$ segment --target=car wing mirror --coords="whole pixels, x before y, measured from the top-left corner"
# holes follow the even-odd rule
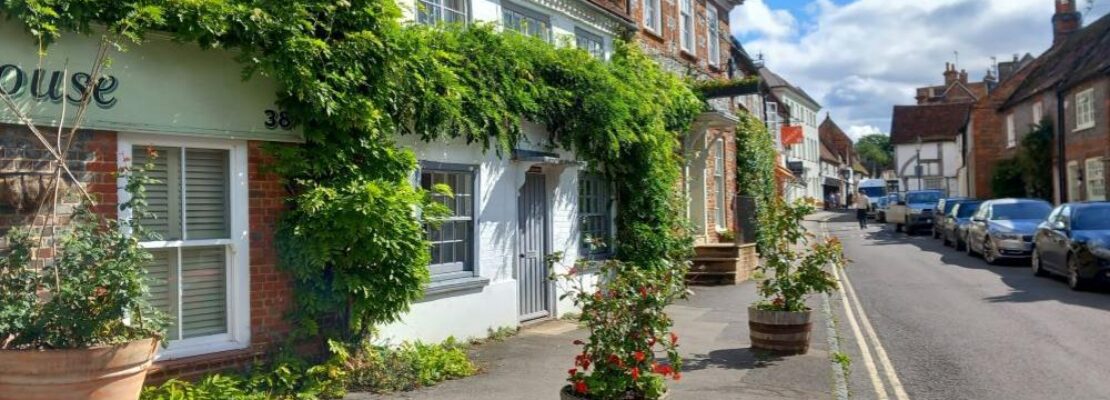
[[[1061,221],[1056,221],[1051,223],[1051,229],[1058,231],[1066,231],[1067,228],[1065,224]]]

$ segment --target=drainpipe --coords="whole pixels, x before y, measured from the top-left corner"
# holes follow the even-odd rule
[[[1055,90],[1057,105],[1057,133],[1055,136],[1057,155],[1057,166],[1058,194],[1061,204],[1069,202],[1068,196],[1067,167],[1065,139],[1066,125],[1065,94],[1063,88],[1063,81],[1056,84]]]

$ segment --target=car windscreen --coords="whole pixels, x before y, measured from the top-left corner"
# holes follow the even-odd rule
[[[991,220],[1037,220],[1044,219],[1051,211],[1051,206],[1046,203],[1038,202],[1019,202],[1015,203],[995,204],[991,210]]]
[[[938,202],[941,197],[940,192],[919,192],[917,193],[909,193],[906,195],[907,203],[930,203],[934,204]]]
[[[961,200],[954,200],[950,199],[945,202],[943,213],[944,214],[949,214],[949,213],[956,205],[961,203]]]
[[[1099,205],[1097,206],[1089,206],[1077,209],[1071,221],[1073,230],[1110,230],[1110,205]]]
[[[973,202],[960,203],[960,204],[956,211],[956,218],[969,218],[978,210],[981,203]]]
[[[861,187],[859,190],[867,196],[871,198],[879,198],[885,195],[885,187]]]

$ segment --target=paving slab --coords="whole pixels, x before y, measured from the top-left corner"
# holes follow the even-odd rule
[[[833,368],[829,357],[824,317],[817,296],[811,301],[815,319],[810,351],[807,355],[783,357],[750,349],[746,308],[757,298],[755,283],[747,282],[736,286],[693,287],[694,296],[670,307],[669,311],[676,324],[675,331],[680,337],[680,349],[686,362],[681,382],[668,381],[672,399],[833,399]],[[573,366],[573,358],[579,349],[572,341],[586,338],[586,331],[570,321],[551,321],[524,328],[518,335],[500,342],[488,343],[471,348],[471,355],[482,370],[479,375],[409,392],[381,395],[353,392],[347,399],[528,399],[558,399],[558,391],[565,383],[566,371]]]

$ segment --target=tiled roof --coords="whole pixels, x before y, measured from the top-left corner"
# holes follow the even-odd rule
[[[1032,96],[1055,88],[1057,84],[1062,84],[1065,89],[1078,84],[1096,76],[1110,74],[1110,15],[1106,15],[1084,28],[1069,35],[1064,41],[1053,47],[1040,56],[1034,70],[1027,76],[1020,86],[1002,107],[1007,108],[1023,101]]]
[[[832,164],[837,164],[841,161],[823,141],[820,145],[820,160],[828,162]]]
[[[783,78],[766,67],[763,67],[759,70],[761,77],[768,86],[773,89],[778,88],[786,88],[795,92],[804,99],[810,102],[818,108],[821,108],[820,103],[815,100],[806,92],[800,88],[795,86]]]
[[[908,144],[915,143],[919,137],[924,141],[940,141],[955,140],[965,128],[968,122],[972,103],[958,103],[956,104],[944,104],[909,106],[894,106],[891,136],[891,144]]]
[[[827,113],[825,120],[819,125],[819,138],[823,143],[829,147],[831,151],[847,160],[854,159],[854,147],[851,139],[831,118]]]

